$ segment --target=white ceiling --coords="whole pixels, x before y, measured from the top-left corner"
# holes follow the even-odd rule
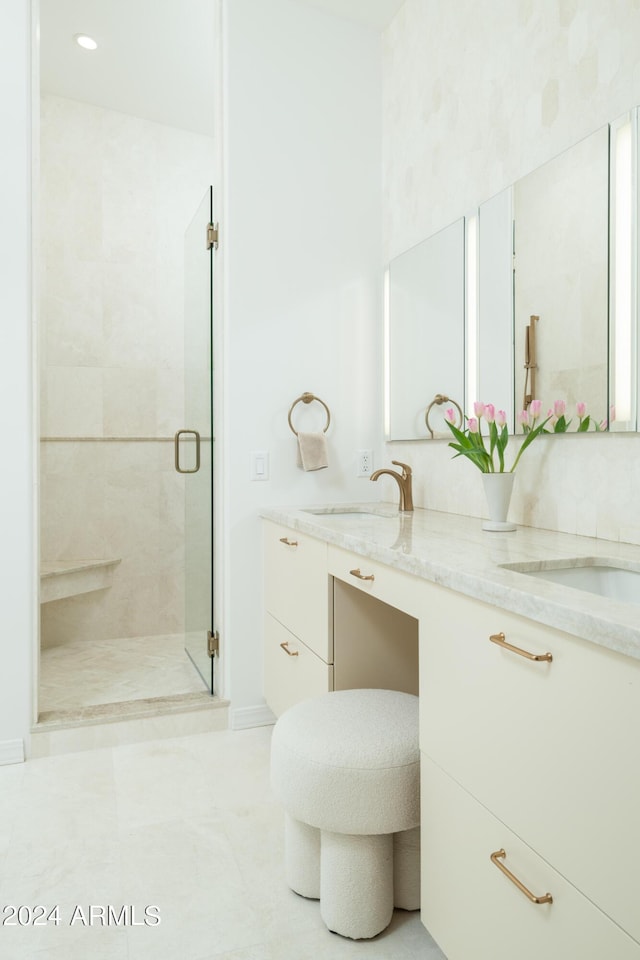
[[[45,92],[84,101],[143,118],[209,135],[213,135],[214,45],[214,4],[209,0],[40,0],[41,89]],[[90,34],[99,43],[98,50],[89,52],[79,48],[72,38],[79,32]]]
[[[41,87],[44,92],[79,100],[173,126],[213,136],[214,54],[215,13],[213,0],[40,0]],[[294,0],[347,19],[382,30],[398,11],[404,0]],[[79,48],[72,38],[76,33],[87,33],[99,43],[98,50],[90,52]]]

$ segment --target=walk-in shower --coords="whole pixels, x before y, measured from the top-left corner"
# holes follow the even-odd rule
[[[213,514],[212,373],[212,277],[214,248],[208,241],[212,210],[213,132],[207,119],[194,127],[188,110],[164,116],[161,90],[156,92],[156,108],[145,109],[143,88],[132,90],[131,103],[111,102],[105,61],[126,72],[113,40],[128,23],[129,3],[85,3],[82,29],[108,35],[101,62],[90,62],[91,52],[70,49],[76,3],[42,0],[38,294],[40,385],[40,436],[41,650],[39,684],[39,720],[80,715],[107,705],[211,696],[213,629],[212,593]],[[176,432],[195,429],[200,437],[200,468],[196,474],[176,470]],[[187,437],[179,445],[178,461],[188,470],[194,445]],[[171,17],[158,16],[154,28],[167,44]],[[153,38],[147,37],[137,56],[159,59]],[[169,0],[162,7],[174,13],[183,6]],[[66,58],[67,76],[56,66]],[[203,23],[193,23],[192,30],[203,33]]]

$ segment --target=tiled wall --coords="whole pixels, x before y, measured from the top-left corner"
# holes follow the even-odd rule
[[[165,439],[183,426],[183,244],[185,231],[211,179],[214,143],[208,138],[62,98],[44,96],[41,119],[41,199],[42,207],[40,337],[41,383],[41,550],[43,559],[122,558],[112,588],[43,606],[43,642],[58,643],[70,636],[117,637],[180,631],[183,620],[183,478],[173,471],[173,444]]]
[[[551,0],[539,5],[527,0],[494,0],[490,3],[407,0],[385,34],[383,123],[385,255],[390,258],[441,228],[640,101],[640,72],[636,63],[640,37],[640,4],[595,0]],[[626,435],[551,438],[539,442],[526,453],[519,468],[510,518],[530,525],[640,543],[640,501],[631,495],[640,476],[640,436]],[[465,462],[454,461],[445,442],[388,443],[386,456],[412,463],[416,475],[416,505],[480,516],[484,506],[477,469]]]

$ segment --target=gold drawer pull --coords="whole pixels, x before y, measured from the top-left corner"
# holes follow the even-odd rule
[[[500,861],[506,857],[506,853],[503,848],[489,855],[491,860],[508,879],[534,904],[552,903],[553,899],[551,894],[547,893],[540,897],[537,897],[517,879],[511,871]]]
[[[288,642],[281,642],[280,646],[288,656],[293,657],[300,655],[297,650],[292,652],[288,648]]]
[[[533,661],[543,661],[552,662],[553,658],[550,652],[542,654],[533,654],[505,641],[505,633],[501,632],[490,636],[490,641],[521,656]]]
[[[297,547],[298,545],[298,541],[294,541],[290,540],[286,537],[282,537],[284,538],[280,538],[280,542],[290,547]]]
[[[350,574],[355,577],[361,580],[370,581],[376,580],[374,574],[367,575],[363,575],[360,570],[360,568],[355,568],[357,569],[350,570]]]

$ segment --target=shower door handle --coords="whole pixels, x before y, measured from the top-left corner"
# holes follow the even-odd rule
[[[193,474],[198,472],[200,468],[200,433],[195,430],[182,429],[177,431],[174,438],[174,459],[176,471],[182,474]],[[180,465],[180,438],[185,435],[191,435],[195,436],[196,446],[196,460],[194,469],[182,469]]]

